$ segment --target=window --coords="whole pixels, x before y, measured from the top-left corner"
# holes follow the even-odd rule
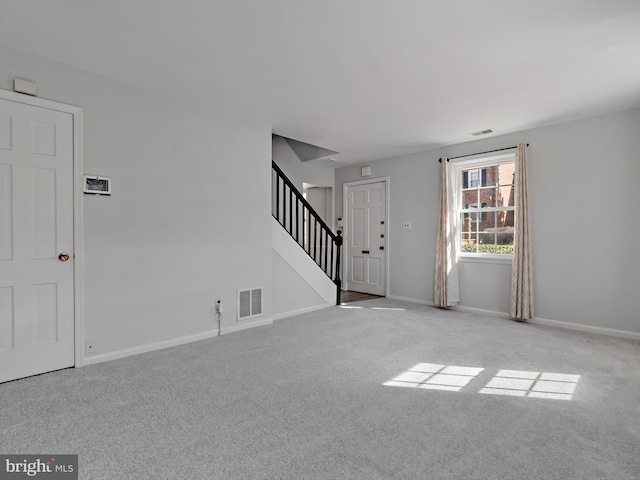
[[[459,255],[464,257],[508,258],[513,253],[515,202],[514,192],[515,154],[509,153],[503,155],[465,160],[451,163],[455,174],[456,202],[457,216],[460,220],[458,225]]]

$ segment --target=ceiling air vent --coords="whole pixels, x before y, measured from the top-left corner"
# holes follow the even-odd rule
[[[241,320],[258,316],[262,314],[262,288],[257,288],[253,289],[243,290],[238,291],[238,320]]]
[[[489,134],[495,132],[491,129],[485,129],[487,130],[483,130],[471,133],[472,136],[479,136]]]

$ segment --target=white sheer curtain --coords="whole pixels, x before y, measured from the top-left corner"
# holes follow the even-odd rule
[[[534,318],[534,299],[533,288],[531,248],[531,239],[527,169],[526,145],[521,143],[517,146],[514,184],[515,192],[515,242],[512,268],[509,310],[511,317],[517,320],[526,320]]]
[[[444,308],[457,305],[459,298],[458,268],[456,254],[456,244],[457,240],[455,227],[457,220],[454,205],[454,190],[455,180],[452,176],[453,172],[449,165],[448,157],[441,158],[442,170],[440,208],[437,244],[434,292],[434,302],[436,306]]]

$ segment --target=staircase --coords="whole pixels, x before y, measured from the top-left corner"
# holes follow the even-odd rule
[[[340,268],[341,249],[343,238],[340,231],[334,234],[313,208],[279,167],[272,160],[272,214],[274,218],[335,285],[336,289],[336,305],[340,304],[341,287]]]

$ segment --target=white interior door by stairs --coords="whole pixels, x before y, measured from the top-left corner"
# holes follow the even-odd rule
[[[74,274],[73,115],[0,98],[0,382],[74,366]]]

